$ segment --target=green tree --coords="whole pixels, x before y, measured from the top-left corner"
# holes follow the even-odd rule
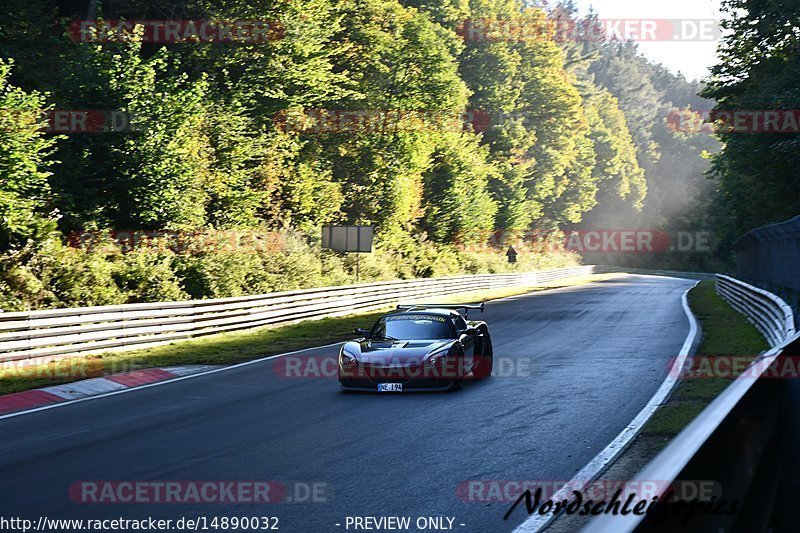
[[[719,51],[719,62],[714,68],[703,96],[717,100],[717,111],[794,110],[800,108],[800,89],[797,82],[800,69],[800,37],[797,31],[797,22],[800,17],[800,4],[795,0],[789,2],[741,0],[729,0],[723,3],[723,10],[727,15],[724,25],[727,31]],[[724,233],[719,240],[724,250],[733,240],[751,228],[797,215],[800,210],[800,182],[797,178],[797,169],[800,164],[800,135],[796,129],[782,133],[722,131],[718,134],[724,147],[713,159],[712,176],[718,184],[720,194],[715,204],[715,220]]]
[[[7,250],[10,246],[24,244],[33,239],[40,239],[54,229],[53,217],[49,211],[52,206],[49,198],[50,190],[48,179],[50,175],[49,169],[54,162],[51,157],[55,139],[44,132],[46,123],[44,113],[46,107],[44,95],[37,92],[27,92],[8,83],[13,62],[0,59],[0,250]]]
[[[480,145],[478,139],[473,135],[454,132],[446,136],[443,143],[437,146],[430,169],[424,175],[425,212],[424,227],[437,242],[444,243],[473,244],[482,243],[492,231],[495,218],[498,208],[489,191],[489,182],[496,177],[497,171],[489,160],[488,147]]]

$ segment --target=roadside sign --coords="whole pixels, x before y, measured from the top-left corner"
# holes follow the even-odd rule
[[[374,226],[323,226],[322,231],[322,248],[340,252],[371,253],[374,233]]]

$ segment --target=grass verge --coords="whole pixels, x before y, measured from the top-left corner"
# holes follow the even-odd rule
[[[349,340],[353,337],[352,330],[358,327],[369,327],[386,309],[343,317],[311,320],[244,331],[211,335],[133,351],[109,352],[67,358],[36,365],[16,364],[0,369],[0,394],[4,394],[77,381],[82,379],[147,368],[186,365],[228,365],[271,355]],[[552,288],[578,285],[612,278],[620,274],[596,274],[597,275],[571,277],[535,287],[518,287],[475,292],[467,292],[436,299],[438,303],[486,301]],[[408,303],[421,303],[412,300]]]
[[[734,356],[748,358],[754,358],[770,346],[754,326],[715,293],[715,281],[701,281],[699,285],[688,294],[689,304],[699,323],[702,331],[702,338],[695,357]],[[657,411],[643,429],[642,436],[653,438],[656,449],[661,449],[731,383],[731,379],[704,377],[708,374],[699,372],[696,379],[684,378],[677,386],[668,402]]]

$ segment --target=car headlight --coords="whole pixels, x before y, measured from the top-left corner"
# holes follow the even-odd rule
[[[451,350],[449,347],[447,350],[444,350],[431,354],[426,361],[426,364],[433,366],[441,366],[446,364]]]
[[[447,353],[440,353],[442,354],[437,354],[433,356],[428,359],[428,364],[434,366],[441,366],[447,363]]]
[[[359,362],[354,356],[342,350],[340,353],[340,364],[345,367],[348,366],[358,366]]]

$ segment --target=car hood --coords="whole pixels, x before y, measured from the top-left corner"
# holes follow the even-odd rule
[[[443,350],[455,343],[455,339],[435,340],[400,340],[394,341],[365,339],[360,341],[349,342],[344,346],[348,353],[356,356],[360,362],[369,364],[392,365],[403,365],[416,362],[421,363],[427,355],[435,351]]]

